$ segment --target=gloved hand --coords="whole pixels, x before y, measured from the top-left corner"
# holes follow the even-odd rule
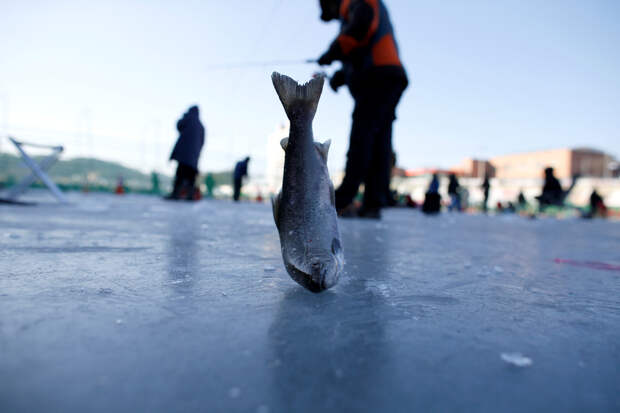
[[[329,65],[335,60],[329,50],[322,55],[321,55],[317,61],[318,64],[322,66]]]
[[[332,76],[330,80],[330,87],[335,91],[333,92],[337,92],[339,88],[345,84],[345,75],[343,70],[337,70]]]

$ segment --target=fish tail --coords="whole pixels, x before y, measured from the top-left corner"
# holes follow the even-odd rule
[[[311,121],[314,117],[322,91],[324,83],[324,76],[319,76],[311,80],[304,85],[300,85],[290,77],[275,72],[271,75],[273,84],[280,99],[287,115],[290,121],[295,116],[306,115]]]

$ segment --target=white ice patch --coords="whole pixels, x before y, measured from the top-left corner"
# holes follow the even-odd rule
[[[228,394],[230,398],[234,399],[238,398],[241,394],[241,389],[237,387],[232,387],[231,389],[230,387]]]
[[[269,413],[270,411],[269,407],[266,405],[260,405],[256,410],[257,413]]]
[[[501,353],[500,357],[504,361],[509,364],[519,367],[526,367],[530,366],[534,363],[531,358],[527,357],[520,353]]]

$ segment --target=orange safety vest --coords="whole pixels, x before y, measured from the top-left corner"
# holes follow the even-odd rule
[[[355,52],[360,51],[362,69],[367,69],[371,67],[386,66],[398,66],[402,67],[398,52],[398,47],[394,37],[393,28],[386,8],[381,0],[356,0],[359,1],[364,1],[372,7],[374,14],[370,27],[366,35],[363,39],[359,40],[351,36],[344,34],[339,35],[337,39],[343,53],[348,56]],[[348,21],[349,15],[349,6],[353,0],[343,0],[341,4],[340,13],[340,18],[343,23]]]

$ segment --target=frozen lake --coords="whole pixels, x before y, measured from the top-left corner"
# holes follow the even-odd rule
[[[335,288],[316,296],[291,281],[283,266],[270,205],[207,201],[180,204],[149,197],[94,194],[68,194],[74,203],[66,207],[49,201],[32,207],[0,206],[0,412],[238,411],[249,412],[342,411],[620,411],[620,224],[602,221],[526,219],[517,216],[443,215],[429,218],[411,210],[389,210],[382,221],[340,220],[346,263],[344,276]]]

